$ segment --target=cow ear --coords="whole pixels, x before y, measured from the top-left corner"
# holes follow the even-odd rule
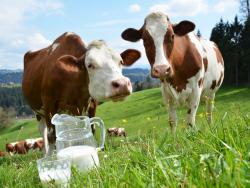
[[[129,28],[125,30],[124,30],[121,35],[121,37],[125,40],[133,42],[136,42],[141,39],[141,30],[137,30],[133,28]]]
[[[138,51],[134,49],[128,49],[126,50],[120,54],[123,60],[122,65],[126,66],[130,66],[131,65],[135,62],[141,57],[141,53]]]
[[[181,22],[175,25],[173,25],[173,27],[174,33],[180,36],[182,36],[194,30],[195,28],[195,24],[192,22],[188,21],[184,20],[186,21],[181,21]]]
[[[71,67],[72,71],[78,71],[84,69],[85,69],[85,65],[84,63],[85,59],[84,56],[82,56],[79,58],[73,57],[75,56],[68,55],[65,55],[61,56],[61,57],[57,59],[56,65],[62,69],[62,70],[66,70],[67,67]]]

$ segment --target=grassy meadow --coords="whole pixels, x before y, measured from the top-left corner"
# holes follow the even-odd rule
[[[214,117],[214,121],[212,125],[208,125],[205,116],[205,104],[200,104],[196,119],[197,125],[197,130],[187,128],[185,124],[186,109],[181,107],[178,111],[179,120],[176,135],[172,135],[168,123],[167,111],[162,99],[160,89],[157,88],[134,93],[123,102],[116,103],[110,102],[105,103],[99,106],[96,114],[104,120],[106,128],[111,127],[124,127],[127,133],[128,137],[110,138],[106,137],[106,147],[105,151],[99,153],[101,167],[86,174],[81,174],[77,170],[71,169],[73,174],[71,178],[70,187],[179,187],[250,187],[250,88],[240,88],[236,89],[228,88],[223,88],[217,93],[215,101]],[[0,158],[0,187],[41,187],[36,166],[36,159],[40,158],[42,154],[38,152],[31,153],[27,155]],[[32,120],[18,120],[10,127],[0,132],[0,150],[4,150],[5,143],[22,139],[40,136],[36,122],[33,118]]]

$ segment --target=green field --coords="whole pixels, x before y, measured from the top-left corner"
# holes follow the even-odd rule
[[[215,101],[214,117],[214,121],[212,125],[208,125],[205,118],[204,105],[200,105],[197,115],[197,131],[186,127],[185,122],[186,109],[182,108],[178,110],[179,121],[176,136],[172,135],[167,122],[167,110],[163,104],[160,89],[152,89],[132,94],[126,101],[117,103],[109,102],[105,103],[98,107],[97,115],[104,120],[106,127],[124,127],[128,135],[127,139],[121,138],[106,138],[106,150],[99,153],[101,167],[87,174],[81,174],[74,169],[71,181],[71,187],[198,187],[250,187],[250,88],[244,88],[237,89],[227,88],[222,88],[217,94]],[[0,158],[0,187],[41,187],[36,166],[36,159],[41,157],[41,153],[30,153],[29,155]],[[7,139],[8,142],[39,136],[37,125],[35,120],[17,120],[14,125],[0,132],[0,150],[3,150]]]

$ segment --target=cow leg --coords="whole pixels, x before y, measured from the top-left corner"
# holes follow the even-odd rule
[[[192,94],[189,100],[190,102],[188,106],[187,117],[187,125],[191,127],[195,126],[195,119],[197,110],[199,105],[201,93],[201,89],[198,89],[197,91]]]
[[[209,124],[213,123],[212,122],[212,112],[214,107],[214,103],[215,93],[213,93],[209,96],[207,96],[206,101],[206,117]]]
[[[47,126],[45,120],[46,119],[42,117],[39,121],[39,127],[40,133],[42,136],[44,143],[44,153],[47,154],[48,152],[48,146],[49,148],[48,143],[47,131],[48,133],[47,128]]]
[[[169,108],[168,106],[169,116],[169,124],[173,133],[175,133],[177,124],[177,116],[176,109],[175,105],[171,102],[169,102]]]
[[[49,144],[48,137],[48,128],[46,124],[45,118],[42,117],[39,121],[39,127],[40,133],[42,136],[44,143],[44,152],[46,156],[52,155],[53,151],[54,146],[55,148],[54,144]]]
[[[177,118],[176,109],[176,105],[174,103],[174,99],[170,99],[172,98],[168,95],[167,89],[167,86],[163,84],[162,85],[162,94],[164,102],[168,107],[169,115],[169,124],[173,133],[175,133],[177,124]]]

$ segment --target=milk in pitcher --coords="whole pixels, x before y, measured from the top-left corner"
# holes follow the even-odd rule
[[[85,172],[93,168],[94,167],[99,166],[99,160],[96,148],[91,146],[84,145],[80,145],[78,146],[71,146],[64,149],[60,150],[57,154],[58,159],[70,158],[73,165],[77,165],[76,166],[80,171]]]

